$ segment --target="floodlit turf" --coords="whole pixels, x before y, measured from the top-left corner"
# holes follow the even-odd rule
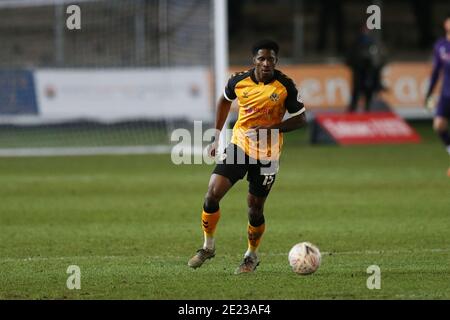
[[[195,271],[187,267],[187,261],[201,244],[200,214],[202,203],[212,166],[202,165],[176,166],[171,163],[169,155],[31,158],[0,158],[0,299],[292,299],[450,299],[450,180],[446,175],[449,159],[428,125],[418,127],[425,141],[421,144],[347,147],[308,145],[306,130],[301,133],[288,134],[280,172],[266,205],[266,230],[260,249],[262,261],[256,273],[237,276],[233,274],[246,248],[246,200],[247,184],[243,181],[234,187],[221,203],[222,215],[217,232],[217,256]],[[301,241],[311,241],[323,251],[322,267],[312,276],[297,276],[289,269],[287,254],[292,245]],[[69,290],[66,286],[68,265],[78,265],[81,270],[81,290]],[[366,286],[369,265],[378,265],[381,270],[381,290],[369,290]]]

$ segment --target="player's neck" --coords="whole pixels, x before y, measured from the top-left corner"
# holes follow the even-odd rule
[[[267,83],[271,81],[275,75],[275,73],[274,73],[270,76],[265,77],[259,74],[258,73],[256,69],[255,68],[254,73],[255,79],[259,82]]]
[[[450,32],[446,34],[446,37],[447,41],[450,41]]]

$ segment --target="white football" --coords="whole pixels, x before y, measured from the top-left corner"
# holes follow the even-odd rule
[[[308,242],[302,242],[293,246],[290,251],[288,257],[290,265],[295,273],[302,275],[307,275],[315,272],[319,268],[321,261],[321,254],[318,247]]]

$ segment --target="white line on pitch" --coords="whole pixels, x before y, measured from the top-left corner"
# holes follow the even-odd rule
[[[116,256],[112,255],[110,256],[77,256],[55,257],[31,257],[21,258],[5,257],[0,259],[0,263],[9,262],[43,261],[54,260],[75,260],[79,259],[83,260],[88,259],[101,259],[105,260],[124,259],[142,258],[149,259],[165,259],[169,258],[182,259],[190,255],[183,256],[165,255],[145,256],[147,255],[125,256]],[[436,248],[432,249],[422,249],[418,250],[414,249],[408,250],[409,249],[397,250],[373,250],[351,251],[322,252],[323,256],[332,255],[375,255],[388,254],[411,253],[431,253],[450,252],[450,248]],[[288,254],[288,252],[283,253],[261,253],[261,256],[284,256]],[[223,256],[231,256],[228,254],[223,254]]]

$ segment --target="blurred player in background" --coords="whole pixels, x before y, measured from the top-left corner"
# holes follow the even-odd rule
[[[443,72],[443,79],[440,97],[434,113],[433,127],[445,145],[450,156],[450,137],[448,127],[448,122],[450,118],[450,12],[446,17],[443,24],[446,35],[437,41],[434,47],[433,58],[433,66],[429,88],[427,92],[425,106],[430,110],[434,109],[434,103],[431,95],[441,73]],[[450,178],[450,167],[447,171],[447,174]]]
[[[377,39],[373,31],[369,30],[364,22],[359,34],[358,34],[347,55],[346,62],[352,72],[352,91],[350,104],[348,107],[348,112],[354,112],[357,110],[360,96],[364,94],[365,102],[365,112],[369,112],[371,107],[372,101],[375,95],[382,89],[381,78],[381,71],[386,62],[385,50],[381,44]]]
[[[228,115],[232,101],[238,98],[239,116],[233,130],[233,134],[231,142],[227,147],[224,154],[220,155],[219,160],[210,178],[208,189],[203,206],[202,219],[202,224],[204,235],[204,243],[202,248],[189,260],[188,265],[193,268],[199,268],[206,260],[215,256],[215,248],[214,233],[220,214],[219,203],[231,187],[246,175],[249,185],[247,198],[248,210],[248,249],[245,253],[243,261],[236,270],[235,274],[253,272],[259,264],[257,249],[265,229],[264,204],[274,182],[278,169],[278,162],[282,144],[282,133],[291,131],[302,127],[306,122],[304,105],[298,98],[298,92],[293,81],[275,68],[278,59],[279,45],[273,41],[265,40],[255,44],[252,49],[254,68],[247,71],[234,74],[229,80],[219,101],[215,124],[216,132],[215,141],[208,147],[210,156],[215,157],[218,144],[218,137]],[[286,111],[290,114],[290,119],[282,121]],[[272,140],[265,144],[263,140]]]

